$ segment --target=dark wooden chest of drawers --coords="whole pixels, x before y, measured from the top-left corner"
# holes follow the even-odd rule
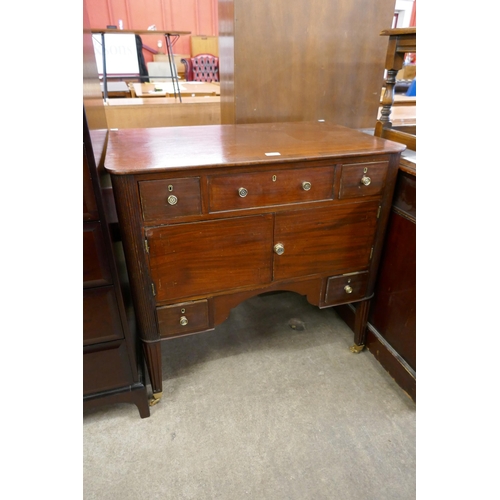
[[[134,323],[130,313],[132,309],[126,302],[122,288],[125,282],[120,276],[120,264],[113,248],[105,205],[92,150],[92,145],[87,126],[84,130],[83,157],[83,405],[85,410],[113,403],[133,403],[138,407],[141,417],[148,417],[150,413],[142,368],[142,358],[137,358],[136,337]]]
[[[353,350],[357,352],[363,346],[369,300],[372,295],[400,154],[404,146],[324,122],[312,122],[143,129],[110,131],[106,168],[111,175],[135,305],[155,402],[161,397],[162,387],[160,340],[210,330],[226,319],[231,309],[247,298],[263,292],[285,290],[304,294],[309,302],[321,308],[359,301],[363,307],[358,307]]]

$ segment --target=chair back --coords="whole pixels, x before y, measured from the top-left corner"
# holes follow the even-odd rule
[[[219,82],[219,58],[211,54],[199,54],[194,57],[180,60],[184,64],[186,69],[185,73],[187,81],[212,82]]]

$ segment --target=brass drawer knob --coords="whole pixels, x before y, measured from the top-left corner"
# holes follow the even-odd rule
[[[170,205],[174,205],[177,204],[178,200],[178,198],[174,195],[170,195],[167,200]]]
[[[307,182],[303,182],[302,185],[303,190],[307,191],[311,189],[311,183],[306,181]]]
[[[248,193],[248,190],[245,188],[241,187],[238,189],[238,193],[241,198],[246,197]]]
[[[285,250],[284,249],[284,245],[281,243],[277,243],[274,247],[274,251],[277,255],[281,255],[283,254]]]
[[[188,319],[184,316],[183,315],[180,319],[180,325],[182,326],[186,326],[188,323]]]
[[[371,178],[367,176],[363,175],[363,177],[361,179],[361,183],[365,185],[366,186],[370,185],[371,181]]]
[[[352,287],[350,285],[346,285],[344,288],[345,292],[348,294],[352,293],[353,291]]]

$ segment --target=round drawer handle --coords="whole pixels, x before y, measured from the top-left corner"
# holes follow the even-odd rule
[[[174,205],[177,204],[178,200],[178,198],[174,195],[170,195],[167,200],[170,205]]]
[[[277,243],[274,247],[274,251],[277,255],[281,255],[283,254],[285,250],[284,249],[284,245],[281,243]]]
[[[352,293],[353,291],[352,287],[350,285],[346,285],[344,288],[345,292],[348,294]]]
[[[186,326],[188,323],[188,319],[184,316],[183,315],[180,319],[180,325],[182,326]]]
[[[361,183],[365,185],[366,186],[370,185],[371,181],[371,178],[367,176],[363,175],[363,177],[361,179]]]
[[[238,193],[241,198],[246,197],[248,193],[248,190],[245,188],[241,187],[238,189]]]
[[[311,189],[311,183],[306,181],[307,182],[303,182],[302,185],[303,190],[307,191]]]

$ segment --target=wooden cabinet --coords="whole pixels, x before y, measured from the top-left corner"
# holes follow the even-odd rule
[[[381,35],[388,38],[387,53],[385,67],[387,73],[381,116],[376,124],[374,135],[406,145],[408,149],[404,151],[401,157],[388,225],[384,250],[368,318],[366,344],[370,351],[400,386],[416,402],[416,127],[407,125],[393,126],[390,120],[394,98],[394,91],[397,72],[402,68],[407,53],[416,53],[416,27],[383,30]],[[348,305],[338,309],[339,314],[352,328],[355,322],[355,305]]]
[[[381,263],[373,301],[370,310],[366,344],[368,348],[411,398],[416,402],[416,170],[408,166],[408,162],[402,159],[398,176],[387,232],[383,258]]]
[[[162,391],[160,340],[210,330],[225,319],[233,307],[251,296],[268,291],[289,290],[305,295],[309,302],[321,308],[359,301],[364,305],[358,308],[353,351],[363,348],[369,298],[372,294],[400,156],[403,146],[342,127],[322,122],[288,123],[125,130],[110,131],[106,167],[111,175],[133,294],[153,392],[153,403],[160,399]]]
[[[91,408],[111,403],[127,402],[136,404],[142,418],[149,416],[149,409],[146,389],[139,359],[136,355],[136,339],[132,311],[127,305],[122,292],[123,280],[120,279],[119,265],[113,248],[103,201],[91,148],[90,135],[84,131],[83,164],[83,393],[84,409]]]
[[[369,317],[367,345],[374,355],[412,399],[416,402],[416,127],[404,126],[393,127],[390,116],[394,99],[394,87],[395,73],[400,69],[407,53],[416,53],[416,27],[399,29],[385,30],[380,34],[389,38],[386,62],[387,78],[380,121],[376,124],[375,135],[405,144],[408,148],[401,157],[387,233],[384,255],[381,264],[374,299]]]

